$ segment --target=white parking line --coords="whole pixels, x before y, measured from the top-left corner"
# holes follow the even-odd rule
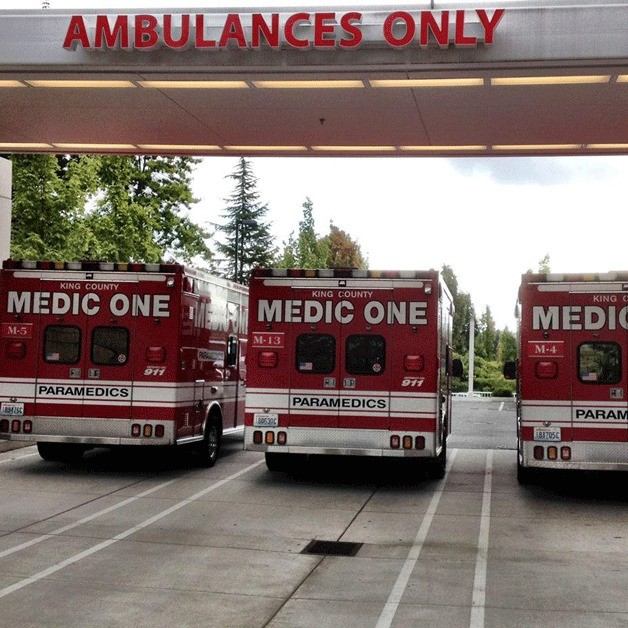
[[[488,551],[492,487],[492,472],[493,451],[489,450],[487,454],[480,528],[473,589],[470,628],[484,628],[485,618],[485,607]]]
[[[83,518],[72,524],[67,525],[18,545],[0,552],[0,559],[4,557],[15,553],[70,530],[111,512],[149,495],[175,482],[177,480],[171,480],[160,484],[137,495],[126,499],[119,503],[106,508]]]
[[[147,527],[222,486],[246,473],[264,462],[263,458],[255,463],[208,487],[185,499],[129,529],[84,551],[77,554],[29,577],[21,580],[0,590],[0,599],[44,578],[62,569],[102,550],[117,542],[126,538],[138,531]]]
[[[32,453],[30,454],[21,455],[17,455],[1,460],[0,459],[0,464],[11,462],[18,460],[24,459],[30,457],[36,456],[40,455],[36,453]]]
[[[387,628],[391,625],[411,575],[416,565],[443,492],[443,488],[458,451],[454,449],[449,457],[446,474],[439,487],[434,493],[413,543],[401,571],[376,624],[376,628]]]
[[[499,408],[498,409],[499,412],[503,411],[503,409],[505,404],[506,403],[502,401],[500,404]]]

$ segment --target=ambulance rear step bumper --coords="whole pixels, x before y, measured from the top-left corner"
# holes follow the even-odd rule
[[[566,442],[543,442],[525,441],[519,445],[522,453],[522,467],[529,468],[567,470],[567,469],[588,471],[628,471],[628,442],[584,442],[580,441]],[[554,445],[558,452],[558,459],[550,460],[547,456],[547,448]],[[544,447],[544,455],[542,460],[534,459],[534,446]],[[560,451],[562,447],[570,447],[570,460],[560,460]]]
[[[26,417],[19,417],[20,425],[20,431],[0,432],[0,439],[15,441],[70,443],[100,446],[129,445],[154,446],[162,446],[175,444],[175,424],[171,421],[153,421],[130,419],[46,417]],[[164,437],[154,437],[156,425],[162,425],[164,429]],[[132,436],[132,428],[133,424],[140,425],[140,436]],[[31,421],[32,427],[28,433],[23,432],[23,425],[25,421]],[[151,425],[151,436],[144,436],[144,425]]]
[[[267,428],[247,426],[245,430],[245,449],[264,452],[329,455],[350,455],[354,456],[435,458],[441,449],[436,450],[434,432],[394,431],[371,429],[290,427]],[[402,436],[409,436],[414,445],[415,437],[423,437],[426,447],[420,450],[413,448],[405,449],[401,445],[397,450],[391,447],[391,434]],[[284,430],[287,434],[286,445],[269,444],[265,442],[258,444],[253,443],[253,433],[260,430],[265,434],[269,431],[275,432],[274,442],[277,443],[277,433]]]

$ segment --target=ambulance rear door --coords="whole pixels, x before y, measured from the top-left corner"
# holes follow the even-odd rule
[[[622,314],[626,293],[621,291],[621,285],[610,283],[604,284],[583,282],[573,285],[570,297],[572,319],[570,323],[572,352],[575,359],[574,366],[571,370],[573,440],[582,441],[626,442],[628,435],[628,401],[627,396],[628,384],[626,315]]]
[[[394,339],[393,331],[396,326],[392,320],[396,315],[397,304],[393,300],[393,292],[390,280],[372,279],[367,282],[347,278],[346,286],[337,291],[339,303],[344,304],[340,309],[352,313],[340,327],[338,388],[340,396],[339,428],[390,430],[390,407],[391,375],[393,368],[391,357]]]
[[[329,280],[307,279],[302,286],[296,283],[284,293],[287,305],[284,314],[286,334],[284,341],[289,348],[287,369],[289,378],[289,423],[290,427],[315,428],[338,428],[338,423],[341,385],[340,350],[342,342],[343,325],[340,321],[350,313],[343,306],[336,290],[330,288],[336,283]]]
[[[39,415],[54,416],[129,418],[132,393],[133,361],[132,350],[136,319],[131,313],[137,306],[131,295],[123,292],[122,286],[134,285],[116,278],[81,281],[42,280],[42,294],[52,293],[67,296],[56,297],[55,314],[46,312],[44,307],[40,316],[40,365],[38,370],[37,411]]]
[[[520,376],[521,386],[521,416],[518,431],[520,440],[543,443],[555,440],[572,440],[571,402],[572,396],[574,361],[572,350],[572,340],[569,332],[561,328],[559,321],[560,313],[571,304],[567,285],[548,282],[530,282],[523,285],[521,295],[522,305],[521,356]]]

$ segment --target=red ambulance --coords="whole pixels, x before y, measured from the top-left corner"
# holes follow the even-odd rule
[[[506,363],[504,376],[518,379],[517,427],[518,447],[518,481],[523,484],[532,480],[541,469],[628,470],[628,272],[586,275],[524,274],[519,294],[519,363]]]
[[[438,271],[385,272],[358,270],[255,269],[250,281],[248,380],[245,426],[245,449],[265,452],[267,466],[272,470],[283,470],[305,454],[322,454],[412,458],[426,463],[434,476],[442,477],[445,473],[447,436],[451,429],[451,376],[461,374],[462,362],[453,359],[451,344],[454,302]]]
[[[223,434],[243,428],[248,288],[175,264],[118,264],[97,262],[69,263],[8,261],[0,272],[0,439],[36,442],[41,456],[48,460],[76,460],[90,447],[124,445],[145,446],[192,445],[207,466],[215,464]]]

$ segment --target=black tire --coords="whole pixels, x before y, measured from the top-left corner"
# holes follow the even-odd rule
[[[49,461],[70,463],[79,461],[82,457],[86,448],[81,445],[64,443],[59,443],[37,442],[37,446],[38,452],[42,459]]]
[[[211,417],[208,421],[204,438],[199,448],[199,452],[201,459],[201,467],[210,468],[215,465],[220,454],[222,433],[221,426],[219,420]]]
[[[290,470],[293,466],[292,455],[285,453],[275,453],[265,452],[265,460],[268,470],[274,472],[281,472]]]
[[[534,468],[523,467],[519,459],[517,459],[517,480],[520,486],[524,486],[532,484],[538,479],[538,470]]]
[[[444,479],[446,472],[447,452],[446,441],[444,441],[440,454],[433,460],[428,463],[427,475],[431,479]]]

